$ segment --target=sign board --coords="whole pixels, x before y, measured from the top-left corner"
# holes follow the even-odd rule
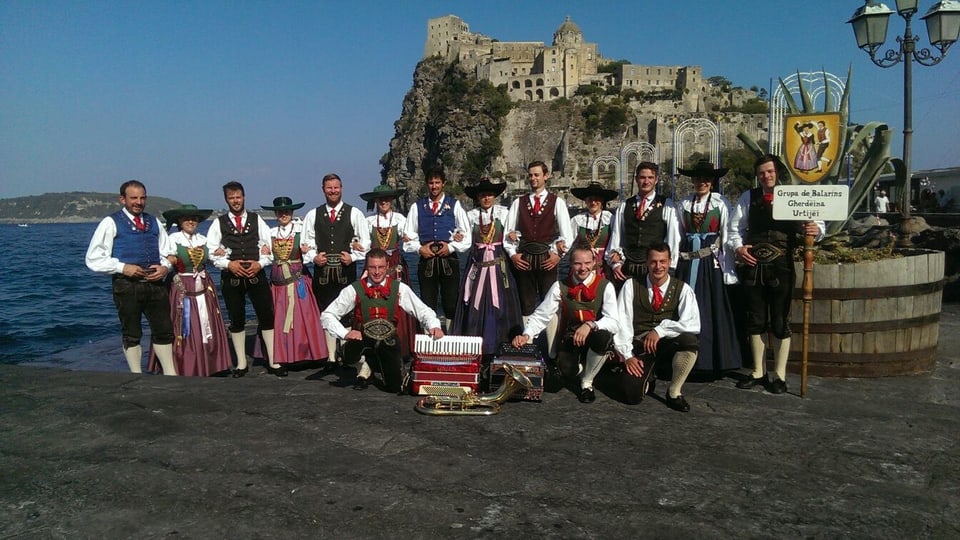
[[[841,221],[846,220],[849,214],[848,209],[849,187],[845,185],[779,185],[774,187],[773,214],[774,219],[796,221]]]
[[[787,165],[795,176],[805,183],[816,183],[828,176],[838,159],[841,146],[834,138],[839,134],[840,120],[840,113],[818,113],[814,114],[790,115],[784,116],[784,138],[783,142],[784,156],[788,158]]]

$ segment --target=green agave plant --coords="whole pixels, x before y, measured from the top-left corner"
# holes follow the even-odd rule
[[[851,87],[852,67],[848,71],[842,96],[839,104],[834,104],[830,92],[825,92],[824,111],[817,111],[802,78],[798,77],[801,104],[797,103],[781,78],[779,82],[790,114],[811,114],[819,112],[838,112],[840,116],[840,127],[837,139],[844,142],[839,154],[843,156],[852,150],[866,146],[864,159],[850,186],[849,203],[847,218],[842,221],[826,222],[827,235],[832,236],[842,231],[855,209],[859,207],[871,193],[879,175],[890,160],[889,149],[893,134],[886,124],[874,121],[864,125],[856,124],[849,124],[849,95]],[[838,159],[831,164],[827,176],[819,184],[846,184],[846,178],[841,176],[842,160]],[[766,152],[748,135],[742,132],[737,136],[747,147],[759,157]],[[802,184],[802,180],[790,171],[789,184]],[[788,162],[787,156],[779,155],[784,164]],[[827,84],[827,77],[825,72],[823,76],[825,87]]]

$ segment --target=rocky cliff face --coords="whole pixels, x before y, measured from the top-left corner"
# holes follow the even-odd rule
[[[381,159],[383,182],[409,189],[406,204],[424,193],[424,171],[441,165],[447,173],[449,190],[459,194],[461,186],[471,184],[486,176],[507,181],[511,192],[524,190],[527,163],[538,159],[547,162],[553,174],[552,187],[561,190],[591,181],[593,160],[599,156],[617,155],[624,144],[635,141],[648,141],[660,148],[661,164],[672,159],[672,127],[685,117],[702,114],[687,110],[683,101],[632,101],[605,95],[581,96],[549,102],[511,102],[504,93],[441,59],[435,57],[421,61],[414,72],[413,86],[406,96],[389,150]],[[740,142],[735,139],[736,131],[752,126],[751,134],[766,123],[766,115],[727,113],[723,118],[721,149]],[[610,170],[599,178],[612,188],[618,187],[615,175]]]

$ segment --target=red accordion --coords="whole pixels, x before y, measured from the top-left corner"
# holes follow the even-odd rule
[[[445,336],[437,341],[426,335],[417,335],[415,340],[414,357],[411,368],[412,376],[412,390],[414,395],[462,395],[467,388],[474,393],[478,392],[482,344],[482,338],[470,336]]]

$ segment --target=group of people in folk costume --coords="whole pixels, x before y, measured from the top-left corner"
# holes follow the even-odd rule
[[[253,354],[265,358],[268,372],[283,377],[292,362],[341,358],[359,371],[353,388],[366,389],[374,373],[368,363],[378,364],[385,389],[401,391],[403,359],[410,356],[418,326],[437,339],[445,335],[436,311],[442,308],[451,334],[483,336],[483,355],[489,359],[504,342],[521,348],[546,330],[549,358],[564,379],[578,386],[578,399],[585,404],[595,401],[594,380],[607,361],[619,360],[619,384],[626,402],[637,403],[655,387],[655,370],[670,380],[664,402],[676,411],[690,410],[681,388],[693,369],[717,378],[742,366],[739,334],[729,296],[730,285],[741,284],[745,333],[754,371],[736,384],[740,389],[761,386],[774,393],[786,392],[786,360],[790,346],[789,309],[794,277],[792,253],[802,235],[823,236],[822,222],[783,222],[772,218],[773,189],[783,168],[776,156],[766,155],[755,164],[759,187],[742,194],[733,210],[716,188],[726,170],[703,161],[679,172],[693,179],[694,193],[676,202],[656,192],[658,167],[642,161],[635,170],[637,193],[610,212],[604,207],[619,194],[595,183],[571,190],[587,207],[571,219],[564,201],[546,188],[551,174],[543,161],[528,165],[529,193],[515,199],[509,208],[495,204],[507,185],[484,179],[463,188],[475,206],[467,212],[460,201],[445,192],[447,179],[441,169],[427,173],[427,194],[413,203],[406,217],[393,209],[393,202],[404,192],[383,184],[360,196],[375,212],[370,216],[342,201],[342,181],[335,173],[323,177],[324,204],[308,211],[301,224],[292,215],[305,205],[283,196],[261,209],[274,212],[278,226],[270,228],[258,213],[246,210],[243,185],[231,181],[222,187],[229,211],[213,221],[205,238],[196,229],[213,211],[186,205],[163,214],[179,231],[168,235],[157,219],[144,212],[147,189],[135,179],[120,186],[122,209],[100,222],[86,254],[87,267],[113,276],[113,295],[122,327],[124,355],[133,373],[141,370],[141,314],[146,316],[152,331],[151,369],[173,374],[205,376],[231,369],[230,342],[237,357],[232,377],[243,377],[249,370],[246,348],[246,297],[254,307],[261,339]],[[220,287],[230,324],[225,327],[214,283],[206,270],[211,263],[221,271]],[[418,255],[419,295],[413,292],[404,252]],[[774,377],[766,376],[766,335],[773,334]],[[559,280],[558,267],[566,256],[570,274]],[[365,260],[363,275],[356,275],[359,259]]]

